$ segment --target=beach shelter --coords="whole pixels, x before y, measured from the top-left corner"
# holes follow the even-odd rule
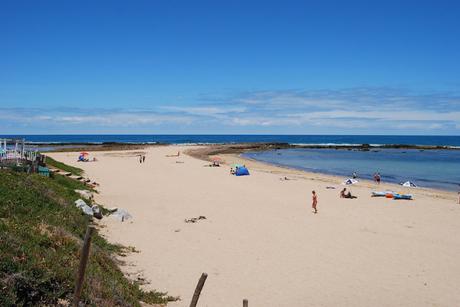
[[[241,166],[237,168],[235,172],[235,175],[238,176],[250,175],[248,169],[246,167],[242,166]]]
[[[347,179],[343,182],[341,183],[344,185],[352,185],[358,183],[359,181],[355,179],[349,178]]]
[[[414,183],[410,181],[405,181],[407,182],[401,183],[402,186],[407,187],[413,187],[413,188],[417,187]]]

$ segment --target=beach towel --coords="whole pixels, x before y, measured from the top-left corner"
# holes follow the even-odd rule
[[[410,194],[394,194],[393,197],[394,200],[410,200],[412,199],[412,195]]]

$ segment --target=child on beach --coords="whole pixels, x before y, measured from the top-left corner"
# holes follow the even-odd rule
[[[381,178],[380,174],[379,173],[375,173],[374,176],[374,181],[378,184],[380,184]]]
[[[312,194],[312,203],[313,213],[316,214],[317,214],[318,210],[317,212],[317,200],[318,202],[316,193],[313,189]]]

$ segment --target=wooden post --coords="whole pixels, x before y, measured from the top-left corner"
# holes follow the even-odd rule
[[[243,307],[248,307],[248,300],[247,299],[243,299]]]
[[[206,274],[208,273],[202,273],[195,290],[192,300],[190,304],[190,307],[196,307],[201,292],[208,275]]]
[[[84,276],[88,259],[91,242],[91,237],[94,230],[94,226],[89,225],[86,232],[82,249],[80,257],[80,261],[76,283],[74,295],[73,306],[78,307],[83,286],[84,280]]]

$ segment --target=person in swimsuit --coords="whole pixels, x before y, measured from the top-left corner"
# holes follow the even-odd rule
[[[312,204],[313,212],[315,215],[318,211],[317,210],[317,201],[318,203],[317,195],[315,191],[312,191]]]
[[[380,184],[381,178],[380,174],[379,173],[375,173],[374,176],[374,181],[378,184]]]
[[[352,195],[350,191],[348,191],[348,193],[346,188],[342,189],[344,190],[341,190],[340,194],[340,198],[350,198],[348,199],[357,198],[353,196]]]

